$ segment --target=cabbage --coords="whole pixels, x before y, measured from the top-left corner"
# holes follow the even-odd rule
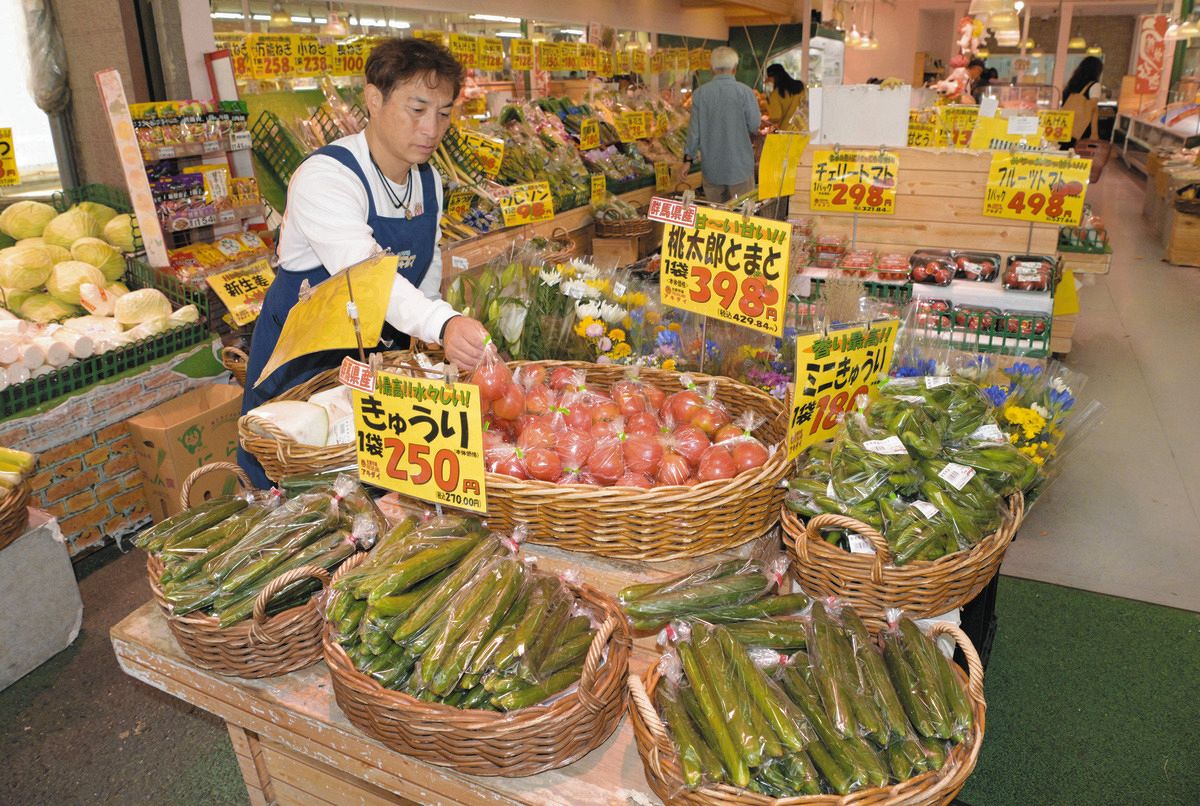
[[[115,298],[118,298],[126,294],[130,293],[130,289],[122,282],[114,282],[107,285],[106,290],[109,294]]]
[[[68,262],[74,259],[68,249],[55,245],[46,244],[42,247],[49,253],[52,264],[56,265],[63,262]]]
[[[0,231],[0,249],[11,247],[16,243],[15,239]]]
[[[19,201],[4,209],[0,214],[0,230],[17,240],[33,237],[42,236],[45,228],[58,215],[56,210],[48,204],[32,201]]]
[[[121,296],[116,302],[114,314],[118,322],[125,326],[133,326],[158,317],[169,317],[172,311],[171,305],[166,296],[156,289],[140,289]]]
[[[46,225],[44,231],[40,233],[47,243],[69,249],[73,243],[81,238],[98,236],[101,231],[101,226],[94,217],[82,210],[75,208],[57,216]]]
[[[19,312],[24,319],[42,323],[46,323],[74,316],[81,312],[80,308],[65,303],[47,294],[37,294],[27,299],[21,306]]]
[[[76,306],[80,304],[80,286],[85,283],[91,283],[102,288],[106,283],[106,279],[99,269],[81,261],[65,261],[54,266],[46,285],[47,289],[52,296],[65,303]]]
[[[132,216],[128,214],[121,214],[114,217],[103,226],[103,239],[113,246],[126,253],[131,253],[135,251],[135,247],[133,239],[133,231]]]
[[[271,423],[279,428],[288,436],[300,444],[306,445],[325,446],[328,438],[329,420],[326,409],[319,405],[302,401],[271,401],[247,412],[247,415],[255,415]]]
[[[102,228],[113,218],[117,215],[117,211],[106,205],[94,202],[84,201],[74,206],[74,209],[79,209],[91,215]]]
[[[28,299],[37,293],[33,290],[27,290],[11,288],[0,288],[0,305],[12,312],[19,312],[21,305]]]
[[[0,286],[22,290],[29,290],[39,288],[45,284],[50,276],[53,265],[49,252],[45,248],[36,246],[15,246],[0,251]]]
[[[71,247],[71,256],[76,260],[88,263],[100,269],[107,281],[116,281],[123,275],[126,267],[125,260],[122,254],[106,242],[98,238],[87,237],[76,241]]]

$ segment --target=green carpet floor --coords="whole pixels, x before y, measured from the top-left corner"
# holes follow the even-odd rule
[[[1003,577],[997,600],[998,631],[984,684],[988,705],[985,739],[977,767],[960,796],[969,806],[1091,806],[1095,804],[1193,805],[1200,803],[1200,615],[1046,584]]]

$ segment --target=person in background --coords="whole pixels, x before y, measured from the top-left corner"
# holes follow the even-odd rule
[[[771,124],[776,129],[785,128],[802,104],[805,96],[805,86],[803,82],[790,76],[781,64],[775,63],[767,67],[765,88],[768,92],[767,105],[767,113]]]
[[[759,131],[760,115],[754,90],[733,78],[740,56],[731,48],[722,45],[712,51],[710,62],[714,78],[694,91],[684,159],[686,170],[699,154],[703,161],[703,182],[705,197],[709,202],[723,203],[752,190],[754,186],[754,159],[751,137]]]
[[[1105,89],[1099,80],[1102,76],[1104,64],[1100,58],[1095,56],[1087,56],[1078,65],[1068,81],[1062,95],[1062,108],[1074,112],[1073,138],[1062,148],[1072,148],[1077,140],[1090,138],[1095,136],[1094,126],[1097,122],[1098,102],[1105,97]]]
[[[968,93],[977,105],[980,102],[983,92],[989,84],[984,75],[988,72],[986,64],[982,59],[977,58],[973,58],[968,62],[967,69],[967,73],[969,81],[966,92]]]

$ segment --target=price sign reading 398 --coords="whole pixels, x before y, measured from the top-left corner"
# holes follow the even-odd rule
[[[815,212],[832,212],[886,214],[895,214],[895,193],[900,157],[893,151],[857,151],[819,150],[814,153],[810,187],[810,207]]]
[[[482,438],[482,421],[478,386],[465,383],[450,384],[440,381],[412,378],[379,371],[374,394],[354,390],[355,436],[360,478],[365,482],[430,502],[481,512],[487,509]]]

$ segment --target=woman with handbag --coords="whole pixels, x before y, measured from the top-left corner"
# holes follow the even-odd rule
[[[1099,81],[1103,71],[1103,61],[1097,56],[1088,56],[1081,61],[1067,83],[1062,95],[1062,109],[1074,112],[1074,119],[1072,127],[1072,139],[1062,146],[1065,149],[1073,148],[1078,140],[1097,137],[1099,101],[1104,97],[1104,88]]]

